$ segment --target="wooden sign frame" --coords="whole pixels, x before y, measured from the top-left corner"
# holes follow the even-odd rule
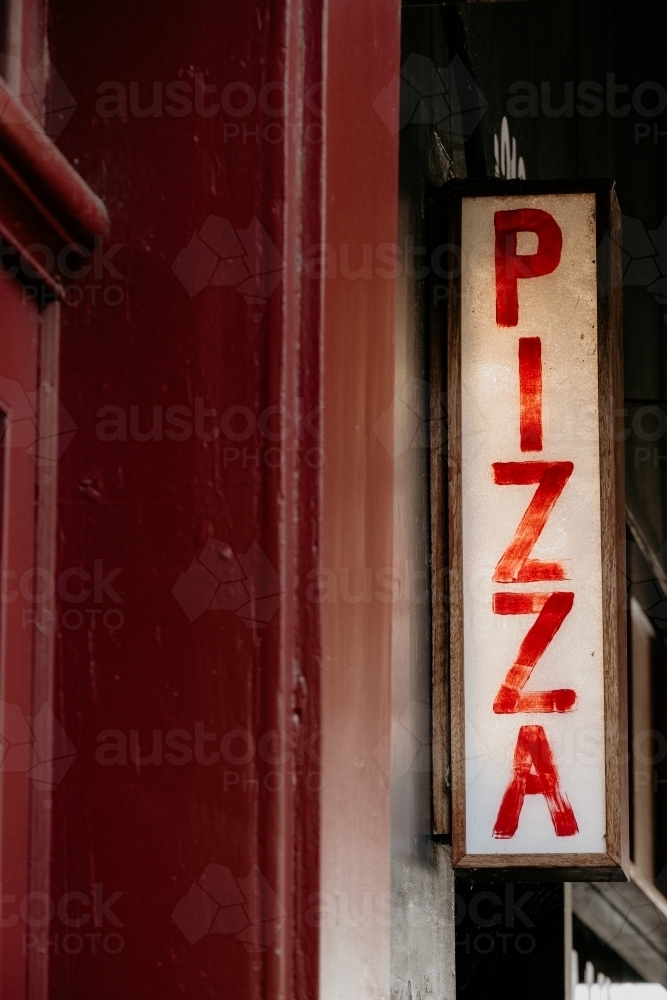
[[[446,562],[449,587],[449,679],[445,666],[446,638],[441,609],[434,609],[438,640],[434,670],[434,833],[447,833],[448,757],[451,765],[451,816],[452,858],[455,871],[464,877],[569,880],[625,880],[628,854],[627,721],[624,468],[622,435],[616,431],[617,416],[622,410],[622,300],[620,212],[613,185],[610,181],[550,182],[498,181],[457,181],[438,192],[430,227],[440,241],[461,248],[462,203],[465,198],[512,197],[511,207],[520,207],[520,197],[553,194],[594,194],[596,210],[598,377],[601,542],[604,697],[605,853],[493,854],[469,853],[466,841],[466,807],[463,600],[461,382],[461,273],[454,268],[446,281],[447,292],[439,297],[446,302],[446,354],[448,491],[442,490],[442,469],[437,461],[431,465],[439,475],[433,490],[434,508],[444,520],[445,500],[448,507],[448,539],[438,538],[438,524],[433,520],[436,561]],[[431,352],[432,376],[439,380],[439,353],[444,307],[432,306],[437,321]],[[442,738],[447,736],[444,696],[449,685],[451,704],[451,756]]]

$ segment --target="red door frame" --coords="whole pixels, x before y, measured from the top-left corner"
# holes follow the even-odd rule
[[[26,922],[15,911],[39,920],[30,905],[44,905],[49,890],[50,820],[48,789],[53,762],[46,748],[53,747],[53,633],[47,622],[52,621],[55,556],[55,507],[59,430],[58,389],[58,299],[64,295],[62,264],[66,261],[65,271],[86,252],[106,224],[105,208],[18,100],[0,83],[0,228],[4,270],[0,286],[0,409],[7,418],[0,456],[3,466],[0,631],[0,725],[4,739],[23,746],[4,748],[0,775],[0,877],[4,906],[0,931],[0,992],[11,1000],[44,995],[46,980],[44,954],[26,950]],[[40,764],[40,774],[31,782],[28,771]]]
[[[60,143],[109,204],[112,240],[127,244],[126,312],[70,310],[63,319],[63,401],[80,428],[65,457],[60,496],[60,568],[102,554],[112,567],[122,551],[129,625],[112,640],[96,634],[87,647],[75,633],[58,636],[56,684],[63,725],[92,756],[100,729],[132,724],[132,701],[142,708],[145,727],[173,724],[174,710],[161,707],[170,677],[181,677],[192,718],[209,718],[208,670],[222,643],[237,651],[228,673],[238,691],[248,686],[251,708],[242,721],[258,735],[276,729],[299,740],[322,734],[319,794],[302,784],[291,759],[280,765],[280,792],[260,786],[243,834],[214,785],[170,785],[172,814],[188,818],[176,850],[168,827],[169,858],[142,838],[150,823],[139,806],[135,840],[131,809],[165,796],[161,776],[103,773],[86,758],[59,793],[54,820],[53,893],[84,887],[92,875],[109,890],[121,889],[127,944],[122,955],[51,959],[51,995],[132,996],[195,994],[201,970],[211,988],[244,997],[377,999],[389,995],[389,782],[376,754],[390,730],[390,660],[392,607],[384,603],[319,603],[309,596],[313,570],[358,581],[391,565],[393,486],[391,460],[372,428],[391,404],[394,387],[394,280],[373,273],[370,278],[318,277],[303,266],[303,254],[322,242],[361,260],[365,247],[397,243],[399,0],[263,2],[258,10],[203,1],[167,25],[157,4],[130,5],[111,11],[77,0],[51,3],[51,55],[80,104]],[[179,451],[155,466],[155,482],[178,483],[178,520],[157,504],[139,534],[132,512],[141,505],[143,450],[99,446],[91,417],[103,404],[127,399],[127,356],[140,393],[157,358],[165,379],[178,386],[186,352],[194,359],[195,392],[204,395],[206,364],[226,374],[210,330],[224,311],[231,320],[237,355],[252,342],[256,382],[237,369],[243,405],[287,406],[297,427],[280,446],[278,469],[217,480],[218,496],[193,486],[210,474],[205,449]],[[94,108],[101,79],[172,80],[171,51],[186,34],[214,80],[239,78],[235,52],[253,51],[244,68],[258,89],[279,73],[291,95],[284,146],[224,149],[221,121],[168,122],[100,121]],[[245,546],[249,509],[262,547],[278,571],[286,598],[255,649],[203,616],[192,628],[172,611],[170,586],[195,553],[207,518],[214,538],[233,528]],[[168,265],[210,213],[230,218],[237,204],[263,217],[287,264],[281,292],[269,301],[259,328],[226,289],[207,289],[190,304],[174,281]],[[233,858],[242,866],[254,858],[288,915],[278,936],[255,964],[220,937],[190,947],[168,915],[207,861]],[[331,899],[357,912],[371,894],[378,918],[355,930],[326,914]],[[187,165],[193,134],[216,167],[216,191]],[[151,185],[168,189],[169,232],[151,198]],[[319,425],[322,463],[314,466],[307,454]],[[142,891],[140,877],[161,867],[163,877]],[[100,679],[94,698],[87,686],[90,658]],[[308,141],[307,125],[321,125],[324,142]],[[179,649],[196,650],[184,678]],[[156,622],[170,638],[161,648],[154,644]],[[141,616],[129,617],[138,594],[144,601]],[[121,885],[120,843],[128,853]],[[384,123],[393,101],[396,127]],[[373,106],[384,91],[383,119]],[[169,124],[169,159],[161,146]],[[157,574],[146,579],[149,558]]]

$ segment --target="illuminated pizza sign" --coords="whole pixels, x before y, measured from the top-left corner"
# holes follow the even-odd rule
[[[563,877],[623,877],[624,765],[623,745],[624,637],[622,463],[614,433],[614,399],[620,379],[620,282],[616,282],[608,228],[615,222],[615,201],[609,188],[559,192],[516,185],[505,194],[496,187],[453,197],[461,265],[451,287],[449,343],[452,751],[454,862],[458,869],[519,868],[549,869]],[[598,244],[607,252],[598,259]]]

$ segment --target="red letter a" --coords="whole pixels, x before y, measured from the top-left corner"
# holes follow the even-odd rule
[[[513,837],[517,830],[520,816],[526,794],[540,794],[545,797],[557,836],[572,836],[578,832],[578,826],[572,809],[565,795],[560,790],[558,775],[552,753],[543,727],[534,725],[520,727],[515,750],[513,776],[502,800],[493,832],[493,837],[505,839]]]
[[[560,263],[562,247],[562,231],[550,213],[537,209],[520,209],[496,212],[494,217],[495,229],[496,313],[496,321],[499,326],[510,327],[518,325],[518,278],[534,278],[552,273]],[[518,232],[534,232],[538,237],[538,248],[536,253],[527,255],[517,255],[517,236]]]

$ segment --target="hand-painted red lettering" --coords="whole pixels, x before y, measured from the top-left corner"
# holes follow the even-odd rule
[[[522,452],[538,452],[542,450],[542,378],[541,341],[539,337],[519,338],[520,421],[520,444]]]
[[[509,839],[516,833],[526,794],[539,794],[545,797],[557,837],[574,836],[578,831],[578,825],[572,808],[560,786],[555,762],[543,726],[530,725],[520,727],[514,755],[512,778],[501,802],[493,832],[494,838]]]
[[[576,692],[571,689],[559,689],[522,693],[537,663],[549,645],[573,606],[574,594],[570,592],[557,592],[550,594],[522,594],[506,593],[493,595],[493,609],[496,614],[538,614],[538,618],[525,636],[518,653],[499,690],[494,702],[493,709],[496,714],[512,714],[522,712],[550,713],[571,711],[576,706]]]
[[[517,326],[519,317],[518,279],[536,278],[552,273],[560,263],[562,247],[562,231],[552,216],[541,209],[522,209],[496,212],[494,217],[495,231],[496,313],[496,321],[499,326],[506,327]],[[517,236],[518,232],[534,232],[538,238],[538,248],[535,254],[517,255]]]
[[[498,485],[539,485],[519,525],[512,541],[503,554],[496,567],[493,580],[498,583],[528,582],[566,579],[565,572],[560,564],[527,559],[538,539],[554,506],[573,470],[573,462],[505,462],[493,464],[494,481]]]

